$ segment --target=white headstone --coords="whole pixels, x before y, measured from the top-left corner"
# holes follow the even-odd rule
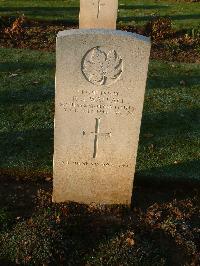
[[[79,28],[82,29],[92,29],[90,28],[97,29],[116,29],[116,25],[118,8],[118,0],[80,0],[80,7],[79,24]]]
[[[134,175],[143,105],[150,50],[150,42],[149,38],[127,32],[107,30],[71,30],[58,33],[57,40],[56,99],[55,106],[55,137],[54,160],[54,181],[53,198],[54,202],[60,202],[71,201],[83,203],[120,204],[130,204],[131,200]]]

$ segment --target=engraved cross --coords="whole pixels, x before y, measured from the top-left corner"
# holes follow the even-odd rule
[[[97,11],[97,19],[98,19],[100,14],[101,6],[104,6],[106,4],[102,3],[101,4],[101,0],[98,0]]]
[[[90,132],[90,134],[94,134],[95,135],[94,142],[94,147],[93,158],[96,158],[97,157],[98,149],[98,140],[99,136],[104,136],[111,137],[111,132],[107,133],[100,133],[100,124],[101,118],[96,118],[95,121],[96,119],[95,128],[95,132]],[[86,134],[86,133],[84,130],[83,133],[84,137]]]

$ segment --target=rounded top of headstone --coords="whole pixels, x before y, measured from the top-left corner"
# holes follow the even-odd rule
[[[60,38],[72,35],[103,35],[120,36],[126,38],[133,38],[146,43],[150,45],[150,37],[148,37],[141,35],[135,33],[118,30],[102,29],[73,29],[69,30],[66,30],[58,32],[57,37]]]

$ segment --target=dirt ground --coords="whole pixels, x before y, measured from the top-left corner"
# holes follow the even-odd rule
[[[66,231],[67,236],[76,241],[79,246],[80,250],[76,251],[76,258],[72,265],[96,265],[97,261],[93,264],[88,263],[82,258],[82,254],[94,253],[94,247],[98,246],[104,237],[112,235],[114,227],[120,234],[116,241],[120,241],[120,249],[126,254],[127,248],[131,250],[136,258],[141,256],[141,248],[148,243],[156,243],[155,248],[167,251],[167,264],[155,264],[158,265],[199,265],[200,251],[200,192],[198,187],[190,186],[173,187],[145,186],[135,185],[134,189],[131,209],[121,206],[97,206],[93,205],[89,206],[72,203],[66,204],[51,204],[52,184],[51,180],[45,181],[30,182],[30,181],[11,178],[11,179],[0,177],[0,208],[6,208],[12,216],[14,226],[21,226],[20,231],[16,233],[14,229],[7,237],[13,239],[22,234],[22,240],[16,245],[22,245],[22,250],[25,249],[24,245],[23,234],[27,235],[31,238],[31,231],[34,227],[34,236],[38,230],[42,230],[42,234],[46,234],[50,230],[49,227],[40,229],[41,221],[35,220],[35,216],[40,217],[44,210],[52,210],[53,215],[51,214],[47,217],[42,218],[50,223],[54,223],[56,226],[53,230],[57,232],[63,228],[70,231]],[[103,259],[105,264],[109,259],[110,253],[115,247],[112,241],[103,253],[105,257]],[[155,250],[151,247],[144,251],[152,263],[147,265],[156,265],[152,262]],[[69,256],[64,253],[61,262],[58,258],[59,265],[68,265],[69,261]],[[62,253],[61,248],[52,252]],[[28,264],[28,262],[23,260],[21,256],[22,263]],[[5,238],[5,247],[9,241]],[[70,246],[73,254],[75,250]],[[25,251],[31,253],[33,249]],[[42,242],[39,237],[38,242]]]

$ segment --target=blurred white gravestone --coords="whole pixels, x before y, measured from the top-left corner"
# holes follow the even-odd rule
[[[116,29],[116,25],[118,8],[118,0],[80,0],[80,7],[79,24],[79,28],[82,29]]]
[[[56,82],[55,117],[54,162],[53,202],[59,202],[72,201],[81,203],[114,204],[131,204],[131,199],[141,120],[146,82],[150,50],[150,39],[136,34],[113,30],[82,29],[59,32],[57,37]]]

